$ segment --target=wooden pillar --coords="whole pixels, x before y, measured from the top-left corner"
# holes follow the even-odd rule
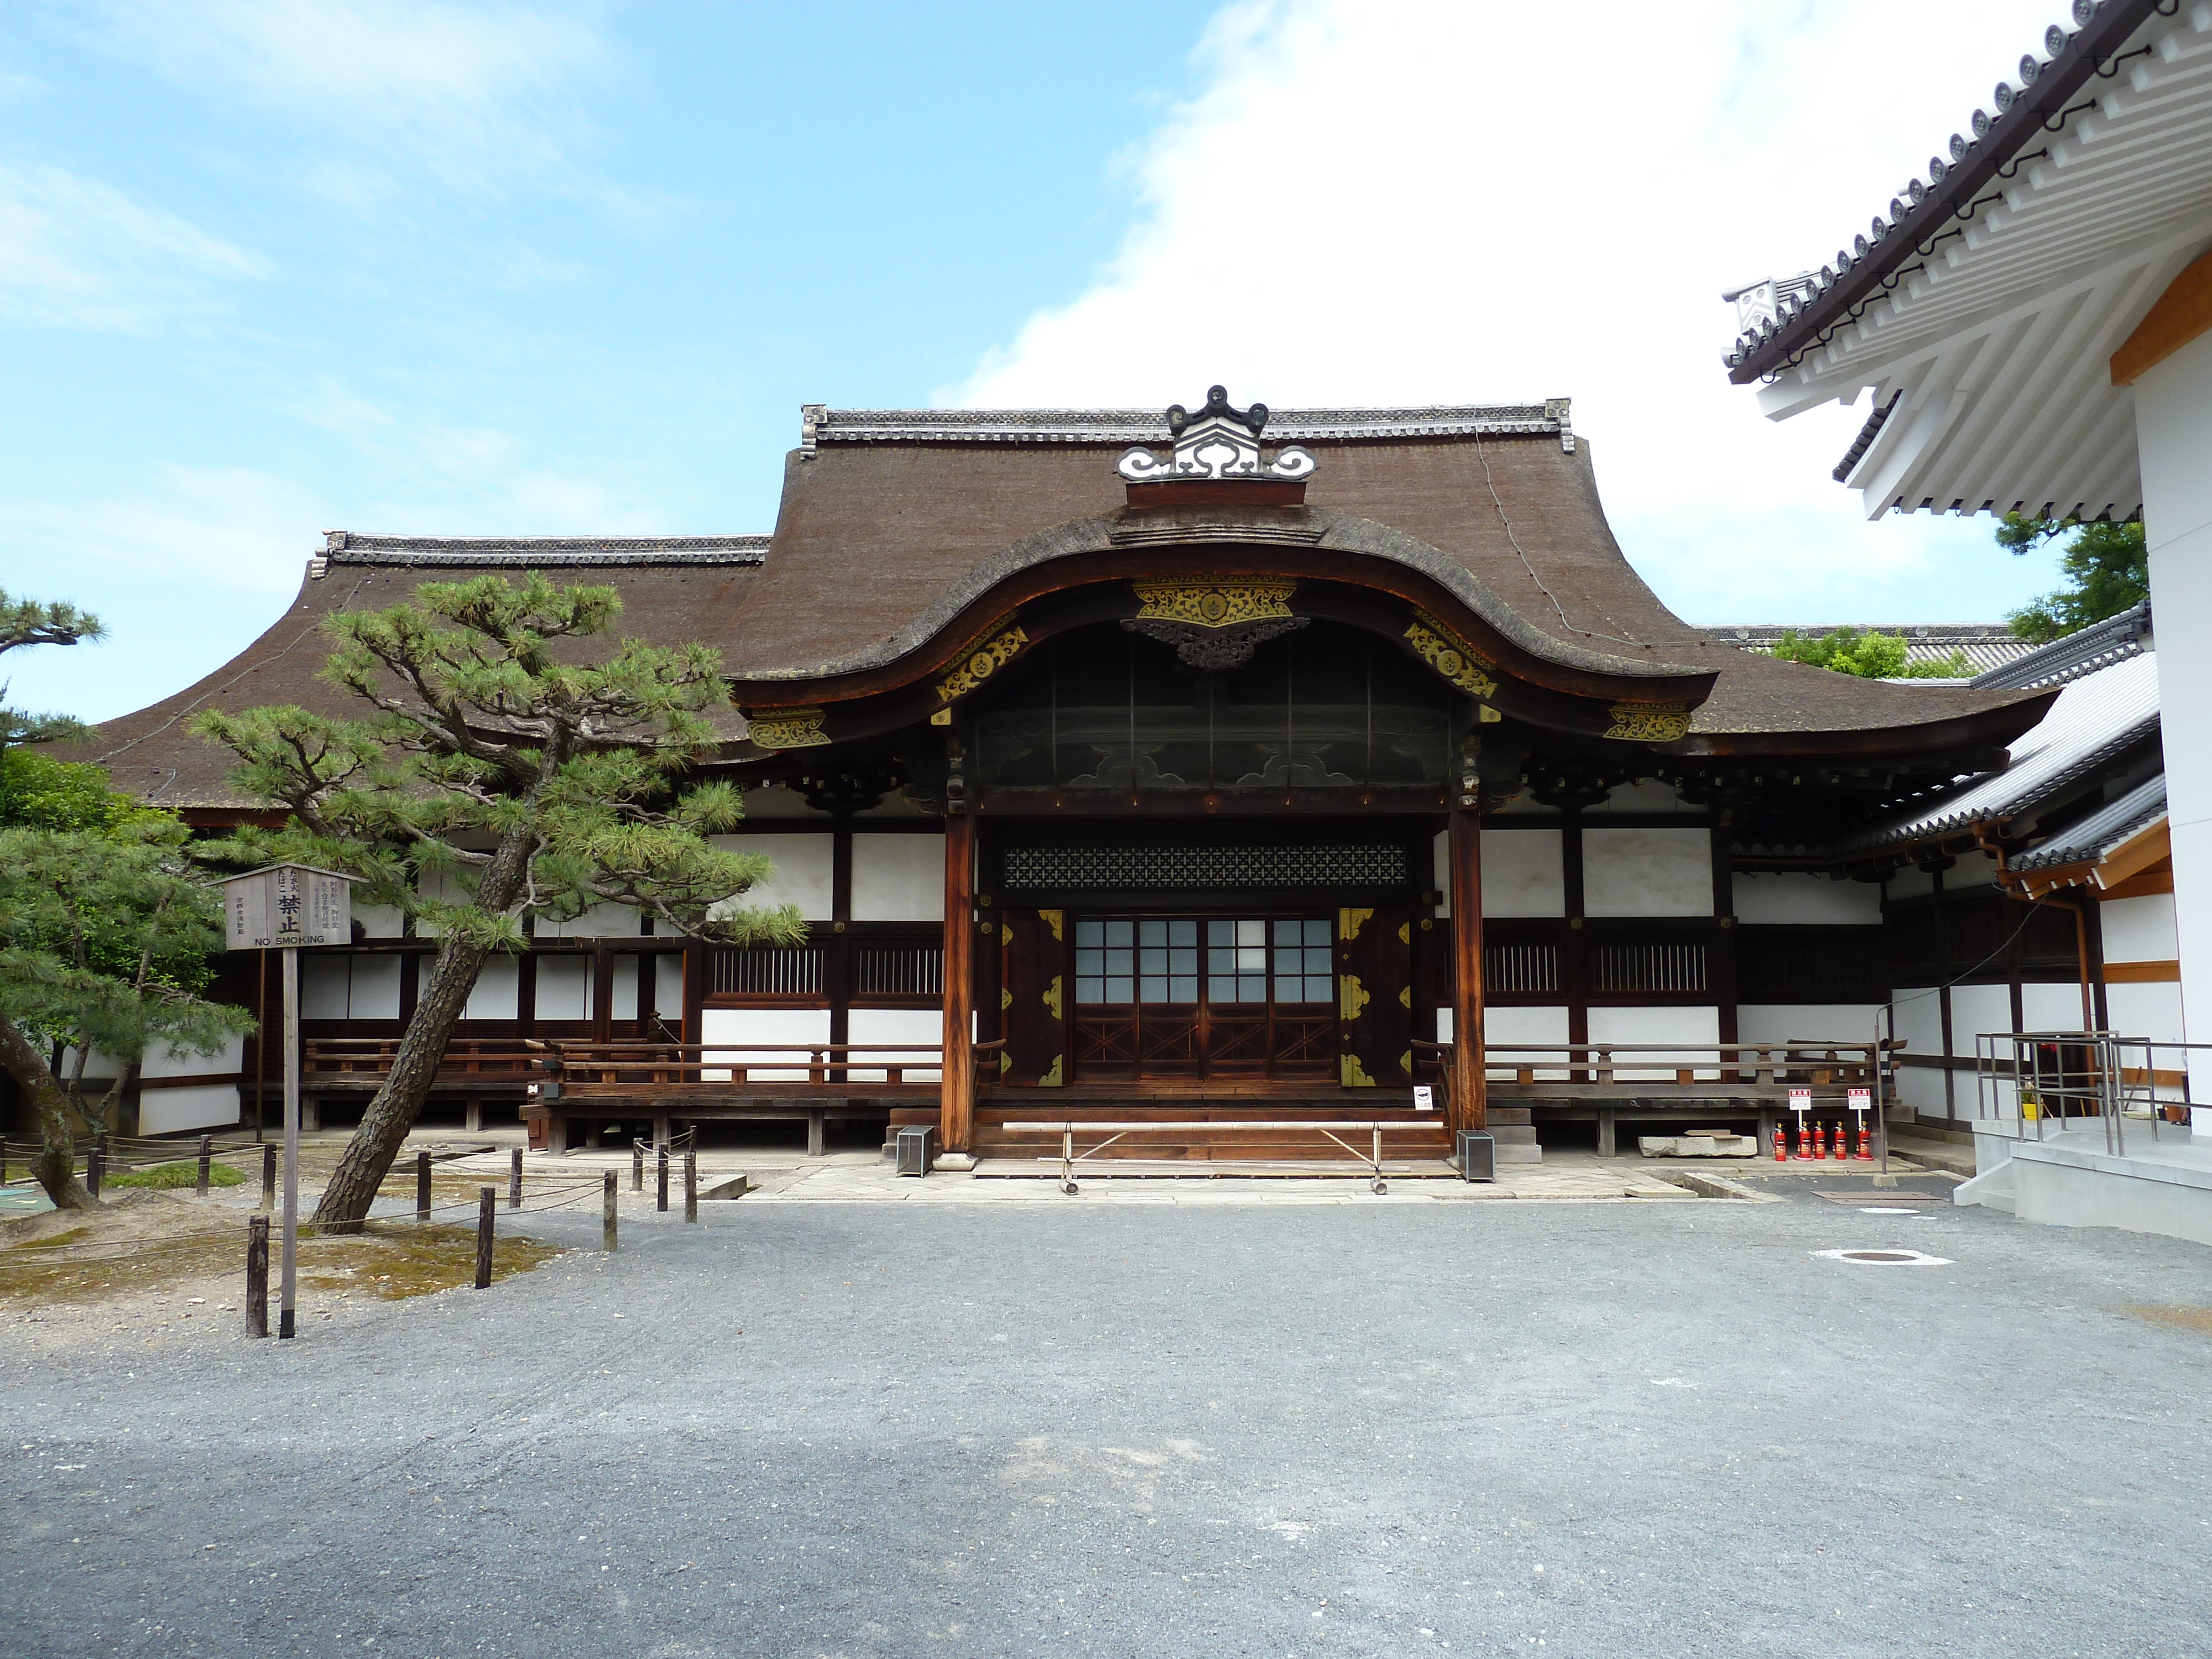
[[[1453,989],[1453,1064],[1449,1122],[1455,1129],[1486,1130],[1486,1084],[1483,1030],[1483,951],[1481,919],[1482,890],[1479,806],[1463,793],[1461,805],[1450,813],[1449,830]]]
[[[603,943],[596,944],[590,961],[592,977],[591,1008],[591,1026],[592,1040],[598,1042],[611,1042],[614,994],[614,974],[613,954]]]
[[[963,1155],[969,1153],[975,1092],[975,1068],[973,1060],[974,906],[975,825],[971,815],[956,811],[945,818],[945,888],[944,926],[943,1078],[941,1085],[940,1139],[945,1152]]]

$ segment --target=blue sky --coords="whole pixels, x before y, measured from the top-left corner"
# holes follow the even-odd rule
[[[1595,4],[1564,40],[1552,9],[1470,0],[1301,0],[1228,5],[475,5],[405,0],[15,4],[0,22],[0,585],[97,609],[112,636],[99,647],[11,653],[12,702],[103,719],[161,697],[225,660],[281,611],[324,527],[441,534],[767,531],[799,404],[1188,401],[1214,378],[1276,404],[1575,398],[1623,544],[1665,598],[1700,622],[1990,617],[2051,584],[2049,562],[1996,553],[1983,522],[1864,520],[1825,474],[1860,417],[1843,408],[1773,428],[1719,374],[1723,285],[1818,262],[1882,203],[2039,33],[2049,3],[1688,0],[1657,24],[1644,6]]]

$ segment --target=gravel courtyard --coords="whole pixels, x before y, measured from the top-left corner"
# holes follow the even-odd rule
[[[1837,1180],[1773,1178],[1787,1201],[1114,1205],[1075,1197],[975,1205],[717,1204],[700,1226],[633,1222],[611,1259],[583,1211],[530,1218],[570,1253],[499,1285],[312,1318],[296,1343],[250,1342],[206,1318],[185,1339],[40,1346],[32,1325],[0,1331],[0,1405],[8,1422],[0,1566],[0,1650],[20,1656],[126,1653],[607,1656],[1113,1655],[2178,1655],[2212,1651],[2212,1452],[2204,1432],[2212,1251],[2160,1238],[2032,1227],[1982,1210],[1873,1214],[1814,1195]],[[1921,1250],[1949,1265],[1860,1266],[1816,1254],[1859,1246]]]

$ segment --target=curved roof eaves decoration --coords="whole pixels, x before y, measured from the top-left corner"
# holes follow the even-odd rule
[[[641,538],[583,537],[453,538],[369,535],[342,531],[329,531],[321,558],[331,564],[441,565],[489,568],[639,566],[669,564],[757,564],[764,562],[772,538],[766,534]]]
[[[1972,136],[1954,133],[1945,156],[1931,157],[1926,182],[1916,178],[1869,225],[1832,264],[1812,274],[1813,291],[1780,317],[1740,337],[1723,359],[1733,382],[1742,385],[1783,372],[1856,319],[1865,306],[1891,292],[1908,261],[1928,257],[1935,240],[1963,228],[1987,204],[2003,200],[2002,191],[1985,194],[1993,183],[2002,186],[2014,157],[2058,134],[2085,105],[2074,97],[2125,49],[2138,28],[2172,8],[2152,0],[2075,0],[2075,33],[2053,24],[2044,37],[2045,58],[2025,55],[2018,65],[2021,87],[1999,82],[1995,116],[1978,109],[1968,125]]]
[[[1561,641],[1533,627],[1459,560],[1409,535],[1370,520],[1323,508],[1243,510],[1218,507],[1156,510],[1143,514],[1144,539],[1151,546],[1167,541],[1190,544],[1282,544],[1285,520],[1294,514],[1309,532],[1294,538],[1299,545],[1363,555],[1401,564],[1440,584],[1504,638],[1535,658],[1577,672],[1601,677],[1681,681],[1685,696],[1701,696],[1715,676],[1714,669],[1622,658]],[[1113,550],[1127,524],[1115,518],[1086,518],[1040,531],[979,562],[892,635],[832,661],[809,666],[764,669],[732,678],[736,687],[838,678],[885,666],[923,648],[958,617],[1015,575],[1054,561]]]
[[[1118,445],[1170,442],[1172,435],[1164,410],[1133,409],[957,410],[848,410],[808,404],[802,411],[802,454],[824,445],[848,443],[1034,443]],[[1317,441],[1393,441],[1429,437],[1559,435],[1564,448],[1573,450],[1570,399],[1555,398],[1540,404],[1366,408],[1273,409],[1268,413],[1264,443]]]

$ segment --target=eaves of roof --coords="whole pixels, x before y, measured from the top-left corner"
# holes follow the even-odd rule
[[[343,531],[326,531],[322,560],[335,565],[443,565],[493,568],[605,566],[756,564],[764,561],[772,538],[765,534],[635,538],[588,537],[455,538],[371,535]]]
[[[2057,24],[2045,36],[2047,61],[2024,55],[2019,69],[2026,85],[2017,91],[2001,83],[1996,117],[1977,111],[1973,137],[1953,134],[1950,161],[1931,157],[1929,183],[1914,179],[1905,198],[1893,198],[1887,216],[1876,216],[1865,235],[1819,273],[1814,291],[1795,309],[1724,356],[1731,381],[1745,385],[1789,368],[1893,289],[1907,262],[1927,257],[1936,240],[1973,217],[1986,199],[1984,191],[2005,179],[2013,159],[2061,131],[2079,107],[2072,100],[2142,25],[2164,9],[2158,0],[2077,0],[2073,11],[2079,30],[2069,36]]]
[[[1165,413],[1153,409],[951,410],[848,410],[808,404],[802,409],[802,454],[824,445],[864,443],[957,443],[1099,445],[1165,444],[1172,438]],[[1573,451],[1570,399],[1560,397],[1534,404],[1414,407],[1279,409],[1267,414],[1263,442],[1389,441],[1431,437],[1560,435],[1564,448]]]
[[[2010,860],[2011,870],[2024,872],[2075,864],[2094,863],[2166,817],[2167,811],[2166,783],[2163,773],[2150,778],[2039,847]]]
[[[2151,649],[2152,617],[2148,599],[2117,615],[2070,634],[1979,675],[1971,684],[1978,689],[2032,689],[2065,684]]]

